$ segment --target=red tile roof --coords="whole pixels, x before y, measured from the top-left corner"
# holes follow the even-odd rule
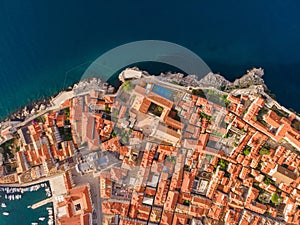
[[[106,200],[102,202],[102,212],[105,214],[115,215],[117,214],[126,217],[128,213],[129,209],[129,202],[120,201],[110,199],[112,200]]]
[[[73,224],[84,225],[88,225],[90,221],[91,217],[89,216],[85,216],[92,212],[92,204],[90,198],[89,190],[88,186],[81,186],[83,187],[74,188],[69,190],[69,196],[65,196],[65,201],[63,202],[58,203],[59,207],[67,206],[67,215],[58,218],[58,224],[61,225],[69,225]],[[74,202],[76,202],[76,204],[80,204],[80,208],[76,211],[73,209],[75,209]]]
[[[165,204],[164,209],[168,211],[172,211],[174,210],[177,203],[178,197],[179,197],[179,193],[176,191],[169,191],[167,197]]]

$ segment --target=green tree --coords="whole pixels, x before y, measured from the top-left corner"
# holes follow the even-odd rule
[[[262,147],[259,152],[260,155],[268,155],[270,152],[270,150],[264,147]]]
[[[246,146],[243,150],[242,153],[245,155],[249,155],[251,151],[251,147],[247,145]]]
[[[261,162],[259,163],[258,164],[256,168],[257,170],[261,170],[262,166]]]
[[[110,107],[106,106],[105,105],[105,109],[106,113],[110,113],[111,112],[110,109],[111,111]]]
[[[214,157],[211,155],[207,155],[205,156],[206,160],[211,161],[211,159]]]
[[[271,198],[271,202],[276,205],[279,205],[282,199],[283,198],[279,197],[277,193],[274,193]]]
[[[191,201],[189,200],[184,200],[183,205],[189,206],[191,203]]]
[[[114,130],[113,130],[111,134],[111,138],[113,138],[117,136]]]
[[[207,118],[205,119],[210,120],[211,118],[212,117],[202,112],[200,114],[201,119],[202,118]]]
[[[192,92],[192,94],[203,98],[206,98],[206,96],[202,89],[193,89]]]
[[[221,170],[226,170],[228,166],[229,162],[223,159],[220,159],[218,163],[218,165],[219,165]]]
[[[225,106],[228,107],[228,106],[231,102],[231,101],[227,99],[228,95],[223,95],[224,103],[225,101]]]
[[[274,184],[274,181],[267,177],[265,177],[263,181],[264,183],[268,185],[273,184]]]
[[[131,91],[133,87],[130,81],[125,81],[123,86],[123,90],[126,92],[130,92]]]

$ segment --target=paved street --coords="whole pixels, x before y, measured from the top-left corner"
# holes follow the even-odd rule
[[[101,225],[102,216],[101,212],[102,212],[101,208],[102,202],[101,204],[100,193],[100,186],[99,179],[98,177],[94,177],[92,173],[81,175],[74,169],[71,170],[71,171],[73,175],[73,179],[76,186],[85,185],[83,184],[88,184],[90,185],[90,189],[93,205],[93,210],[94,208],[93,215],[93,225]]]

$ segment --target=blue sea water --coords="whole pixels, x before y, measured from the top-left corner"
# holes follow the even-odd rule
[[[300,111],[300,104],[298,100],[298,87],[300,79],[298,75],[298,68],[300,64],[300,16],[299,12],[300,2],[296,0],[283,1],[279,0],[268,1],[264,0],[240,1],[231,0],[151,1],[111,1],[91,0],[87,1],[71,0],[46,0],[42,1],[34,0],[0,0],[0,117],[3,117],[17,108],[43,96],[48,96],[77,81],[87,66],[100,55],[106,51],[121,44],[133,41],[151,39],[170,41],[184,46],[198,54],[210,67],[215,72],[219,72],[226,77],[231,80],[241,75],[248,69],[254,66],[260,66],[265,68],[265,80],[270,89],[275,93],[282,104]]]

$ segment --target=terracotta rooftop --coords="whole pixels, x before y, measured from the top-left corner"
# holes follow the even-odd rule
[[[129,202],[120,201],[114,200],[106,200],[102,202],[102,210],[104,214],[107,214],[114,215],[118,214],[125,217],[127,216],[129,209]]]
[[[65,201],[59,203],[59,207],[66,207],[67,211],[67,214],[63,216],[58,219],[58,224],[63,225],[75,224],[78,225],[87,225],[90,223],[91,217],[92,207],[92,203],[90,197],[89,190],[88,186],[81,186],[83,187],[74,188],[69,190],[69,195],[65,197]]]

